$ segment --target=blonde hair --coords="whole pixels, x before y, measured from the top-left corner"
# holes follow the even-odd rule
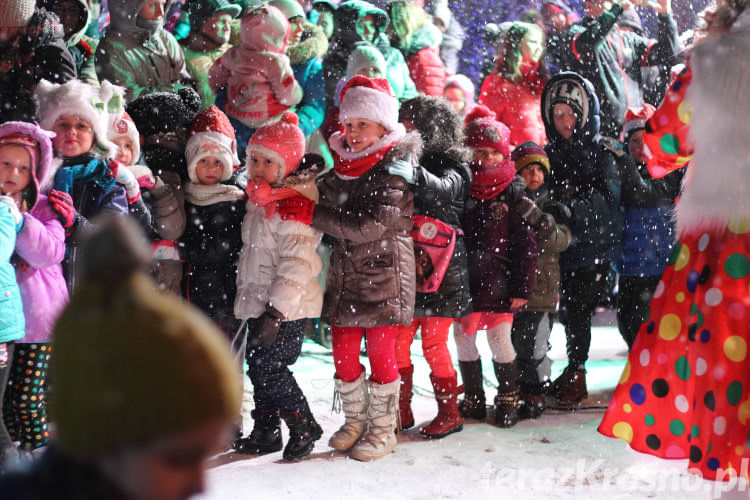
[[[727,33],[742,13],[750,4],[750,0],[717,0],[714,4],[703,12],[703,17],[707,25],[701,31],[709,35]]]
[[[429,21],[429,17],[427,13],[413,1],[405,1],[399,0],[389,4],[389,12],[391,19],[391,25],[396,36],[397,36],[399,48],[406,50],[411,46],[413,35]]]
[[[531,32],[536,32],[544,37],[544,33],[539,25],[516,21],[512,23],[503,36],[498,50],[496,67],[497,73],[512,82],[517,83],[522,79],[521,64],[523,59],[522,52],[523,41],[527,34]]]

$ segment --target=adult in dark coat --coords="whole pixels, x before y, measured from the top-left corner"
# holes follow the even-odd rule
[[[591,341],[591,321],[595,308],[604,289],[606,273],[619,254],[619,243],[622,227],[620,211],[620,183],[613,155],[602,146],[599,131],[599,104],[591,83],[577,73],[563,72],[552,78],[545,87],[542,97],[542,115],[549,144],[545,147],[551,165],[550,198],[570,209],[570,216],[561,208],[549,208],[556,221],[571,227],[574,241],[560,257],[561,281],[561,318],[566,330],[569,364],[564,373],[553,384],[552,391],[562,403],[577,403],[587,396],[584,367]]]

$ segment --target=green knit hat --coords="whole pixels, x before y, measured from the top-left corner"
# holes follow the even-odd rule
[[[225,0],[192,0],[187,7],[191,31],[198,32],[202,29],[204,24],[213,16],[219,14],[228,14],[233,18],[237,18],[243,9],[238,5]]]

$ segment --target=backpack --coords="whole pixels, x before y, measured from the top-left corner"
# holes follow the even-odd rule
[[[410,235],[413,239],[416,267],[417,282],[416,287],[417,292],[426,293],[433,293],[438,290],[446,272],[454,251],[457,236],[463,232],[437,219],[423,215],[414,215],[412,219],[413,225]]]

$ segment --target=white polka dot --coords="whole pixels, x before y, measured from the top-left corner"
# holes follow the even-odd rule
[[[705,303],[709,306],[713,307],[719,304],[723,297],[721,291],[717,288],[711,288],[706,292],[705,297]]]
[[[682,413],[687,413],[690,407],[688,400],[686,396],[680,394],[675,397],[675,406],[678,411]]]
[[[723,417],[718,417],[714,420],[713,427],[714,433],[718,435],[723,435],[726,431],[727,422],[725,418]]]
[[[647,349],[643,349],[640,354],[639,359],[640,364],[644,367],[648,365],[650,361],[650,354],[648,350]]]
[[[661,279],[658,283],[653,295],[653,298],[660,298],[663,294],[665,290],[665,285],[664,283]]]
[[[698,242],[698,249],[699,251],[703,251],[705,250],[709,243],[710,238],[708,234],[703,234],[700,238]]]
[[[706,360],[702,358],[697,358],[696,363],[695,372],[697,376],[700,376],[706,373],[708,366]]]

